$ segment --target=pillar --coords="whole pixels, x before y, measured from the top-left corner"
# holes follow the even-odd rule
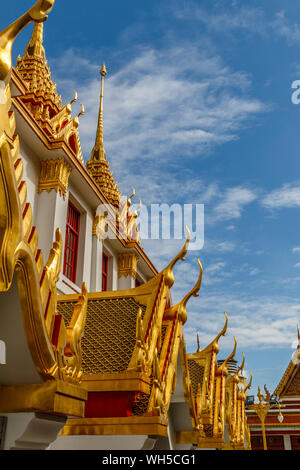
[[[71,167],[62,159],[41,161],[40,166],[40,173],[38,191],[39,194],[36,221],[37,229],[39,237],[39,246],[42,250],[45,261],[53,244],[56,229],[60,228],[62,232],[63,244],[65,240],[65,232],[68,204],[67,197],[67,191],[69,178],[71,171]]]

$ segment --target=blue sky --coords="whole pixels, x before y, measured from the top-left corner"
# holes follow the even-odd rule
[[[176,267],[176,282],[173,289],[174,301],[179,300],[193,285],[197,276],[196,257],[200,258],[205,269],[200,297],[189,302],[189,319],[185,329],[189,352],[196,349],[196,331],[200,332],[200,342],[203,347],[222,329],[224,310],[229,316],[228,334],[220,343],[220,357],[228,354],[233,344],[233,334],[238,338],[238,360],[243,350],[246,355],[246,369],[252,371],[254,378],[252,393],[256,393],[257,385],[266,383],[271,391],[275,388],[292,356],[300,314],[300,239],[299,235],[300,185],[299,133],[300,107],[291,103],[291,83],[300,78],[300,5],[293,0],[195,1],[119,0],[82,2],[78,0],[58,0],[45,27],[45,45],[48,61],[64,102],[71,100],[75,88],[87,112],[81,119],[80,132],[83,151],[86,159],[92,149],[97,117],[99,93],[99,68],[104,61],[110,74],[106,77],[104,128],[107,155],[118,183],[124,194],[129,194],[132,184],[144,203],[205,203],[205,244],[203,250],[190,252],[185,261]],[[144,245],[159,269],[165,266],[178,250],[179,242],[145,241]],[[5,25],[32,1],[5,3],[1,23]],[[24,50],[30,34],[28,29],[16,42],[14,50],[15,57]]]

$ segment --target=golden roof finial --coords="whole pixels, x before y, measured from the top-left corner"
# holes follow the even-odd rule
[[[191,233],[187,225],[185,225],[185,229],[187,233],[187,237],[185,241],[185,243],[182,249],[179,253],[169,264],[163,271],[165,278],[166,285],[171,288],[174,283],[175,280],[173,270],[178,260],[180,260],[184,261],[185,259],[185,255],[187,254],[188,250],[189,243],[191,238]]]
[[[245,393],[251,388],[252,384],[252,374],[250,371],[250,379],[248,385],[245,387],[244,392]]]
[[[245,361],[245,356],[243,352],[242,353],[243,358],[242,362],[237,371],[236,374],[238,376],[240,372],[242,373],[244,369]]]
[[[118,208],[120,204],[121,195],[110,169],[109,164],[106,159],[106,153],[104,148],[103,129],[103,102],[104,78],[107,73],[106,66],[103,64],[100,71],[101,79],[101,84],[100,101],[98,121],[95,144],[92,150],[90,158],[87,163],[86,167],[98,186],[100,188],[111,204]]]
[[[221,365],[218,369],[220,371],[226,371],[227,369],[227,365],[230,360],[234,359],[236,353],[237,345],[237,341],[234,335],[234,347],[232,352]]]
[[[56,84],[52,81],[50,68],[47,63],[45,49],[43,45],[44,33],[44,24],[41,22],[35,22],[32,34],[22,58],[18,57],[17,62],[17,70],[23,80],[27,83],[28,89],[26,94],[34,93],[38,99],[38,106],[35,106],[34,111],[30,108],[36,119],[40,121],[47,118],[47,114],[51,113],[51,117],[61,111],[61,98],[58,94],[56,88]],[[44,104],[46,100],[48,104]]]
[[[0,32],[0,79],[6,83],[7,83],[10,77],[12,62],[11,53],[13,44],[17,36],[31,21],[37,21],[41,22],[46,20],[53,7],[55,0],[38,0],[33,7],[13,23],[7,27],[7,28]]]
[[[45,50],[43,46],[44,24],[41,22],[36,22],[34,25],[33,33],[24,53],[23,58],[34,57],[32,58],[37,58],[41,59],[45,61]]]
[[[103,161],[107,160],[106,159],[106,153],[104,148],[103,125],[103,109],[104,87],[104,78],[107,74],[107,70],[105,64],[103,64],[100,71],[101,79],[100,105],[99,110],[98,123],[95,144],[93,150],[92,149],[91,159]]]

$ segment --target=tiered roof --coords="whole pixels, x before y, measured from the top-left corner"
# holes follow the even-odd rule
[[[72,105],[77,99],[77,93],[71,102],[62,107],[62,101],[56,90],[56,85],[51,78],[51,72],[47,62],[43,42],[44,24],[39,22],[34,25],[33,33],[22,58],[18,57],[16,69],[27,85],[27,89],[24,94],[19,97],[47,135],[54,142],[65,142],[83,165],[83,160],[80,142],[78,132],[79,122],[79,118],[84,112],[83,105],[79,114],[74,118],[71,117]]]

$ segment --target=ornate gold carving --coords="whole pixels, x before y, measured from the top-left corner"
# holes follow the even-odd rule
[[[120,200],[119,217],[118,223],[119,229],[120,234],[126,239],[134,241],[140,244],[140,237],[138,228],[137,223],[138,213],[141,208],[142,204],[140,199],[139,204],[135,211],[131,212],[132,199],[134,198],[135,194],[135,190],[136,189],[132,188],[132,195],[128,198],[126,202]]]
[[[66,328],[66,344],[63,350],[58,347],[55,352],[56,354],[58,365],[58,374],[61,379],[68,380],[75,383],[81,381],[82,371],[82,348],[81,343],[86,322],[87,312],[87,291],[85,283],[83,283],[82,292],[74,308],[74,312],[72,316],[70,324]]]
[[[227,366],[228,362],[235,357],[237,346],[237,342],[235,336],[234,339],[234,347],[232,352],[220,366],[217,370],[218,375],[219,374],[228,375],[228,371]]]
[[[59,378],[77,384],[80,379],[80,333],[84,325],[84,311],[87,294],[83,292],[84,301],[82,301],[80,307],[76,307],[72,324],[73,334],[68,330],[68,335],[63,321],[56,313],[56,283],[58,279],[61,267],[62,243],[60,231],[56,231],[56,238],[47,263],[43,269],[43,256],[38,247],[38,239],[36,227],[34,227],[31,207],[27,200],[26,183],[23,179],[23,163],[19,155],[19,141],[14,135],[15,125],[13,114],[9,112],[11,104],[10,87],[6,86],[6,103],[0,103],[0,211],[1,215],[0,234],[0,293],[9,290],[12,284],[13,277],[15,270],[17,282],[24,327],[29,349],[34,363],[37,370],[46,381],[50,379],[55,382]],[[3,48],[11,46],[18,32],[33,19],[39,20],[44,19],[55,1],[38,1],[33,8],[19,20],[0,34],[0,71],[2,78],[9,79],[10,58],[4,65],[5,60]],[[68,338],[71,338],[68,350],[61,349],[57,351],[54,342],[54,332],[57,337],[60,348],[64,348]],[[69,369],[64,370],[66,361]]]
[[[118,277],[120,278],[123,276],[128,277],[126,276],[130,276],[134,279],[136,278],[137,268],[138,258],[136,254],[132,253],[120,254],[118,256]]]
[[[201,287],[202,277],[203,273],[203,269],[200,260],[198,259],[198,263],[200,270],[199,276],[197,281],[195,285],[191,291],[183,298],[181,302],[171,308],[166,312],[164,317],[170,319],[174,318],[175,313],[176,315],[177,313],[183,325],[184,324],[185,324],[187,320],[187,313],[186,309],[187,303],[192,296],[197,297],[200,295],[198,293]]]
[[[187,226],[185,226],[186,231],[187,233],[187,237],[184,245],[182,249],[178,254],[169,264],[164,270],[163,272],[165,277],[165,281],[168,287],[171,288],[174,283],[175,279],[174,277],[173,270],[175,266],[176,263],[180,260],[184,261],[185,260],[185,256],[187,253],[191,235],[189,230]]]
[[[238,390],[243,386],[245,381],[244,377],[239,374],[243,371],[245,362],[245,357],[243,353],[243,360],[240,366],[234,375],[228,376],[225,387],[225,414],[231,449],[245,449],[245,437],[247,440],[247,434],[249,431],[246,420],[245,409],[246,392],[251,385],[252,377],[247,387],[241,392]],[[246,447],[249,448],[249,442]]]
[[[47,63],[45,51],[43,44],[43,23],[36,23],[34,27],[32,36],[29,42],[22,58],[18,56],[17,65],[17,71],[27,85],[27,91],[18,97],[30,112],[40,126],[45,132],[50,140],[61,143],[65,142],[83,165],[83,160],[78,131],[79,122],[79,118],[84,112],[84,108],[81,104],[81,110],[75,118],[71,117],[72,108],[71,106],[77,99],[77,94],[75,91],[75,98],[63,108],[61,101],[61,96],[57,95],[56,84],[52,82],[50,69]]]
[[[94,218],[92,231],[92,235],[97,237],[99,239],[97,240],[103,241],[106,228],[106,216],[104,215],[95,215]]]
[[[72,169],[66,162],[64,158],[54,160],[46,160],[40,162],[40,175],[39,179],[38,194],[45,190],[49,192],[53,189],[61,195],[65,199],[68,186],[69,179]]]

